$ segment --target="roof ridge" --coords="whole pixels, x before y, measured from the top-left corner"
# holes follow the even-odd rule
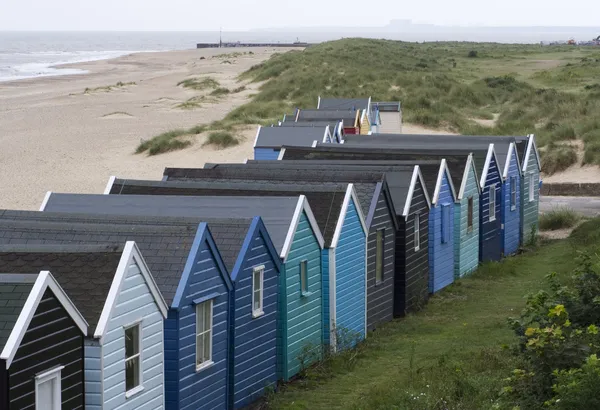
[[[93,244],[16,244],[0,245],[0,253],[118,253],[123,252],[125,244],[108,243],[106,244],[99,245]]]

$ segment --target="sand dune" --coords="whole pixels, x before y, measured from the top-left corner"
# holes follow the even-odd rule
[[[201,167],[206,161],[235,162],[250,157],[256,128],[252,127],[242,132],[246,138],[240,146],[220,151],[202,146],[203,136],[189,149],[152,157],[132,154],[140,141],[171,129],[188,127],[221,119],[231,110],[247,101],[259,85],[246,83],[247,90],[216,99],[212,97],[193,109],[181,109],[176,106],[203,93],[177,86],[185,78],[209,76],[217,80],[221,86],[233,89],[240,86],[237,75],[282,50],[264,49],[242,49],[243,55],[220,57],[215,56],[240,50],[216,49],[134,54],[111,60],[75,64],[74,67],[89,70],[88,74],[25,80],[0,84],[0,208],[38,209],[47,191],[93,193],[102,193],[110,175],[135,178],[160,179],[164,166]]]

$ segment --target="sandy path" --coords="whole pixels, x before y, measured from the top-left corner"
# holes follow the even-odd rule
[[[236,147],[221,151],[201,147],[201,138],[189,149],[152,157],[132,154],[140,141],[171,129],[188,127],[221,119],[231,110],[243,104],[256,89],[257,85],[246,85],[248,89],[193,110],[176,109],[175,105],[201,93],[175,86],[178,82],[190,76],[210,76],[219,81],[222,86],[232,89],[238,87],[237,75],[282,50],[264,49],[216,49],[136,54],[111,60],[77,64],[74,67],[90,70],[90,74],[36,79],[4,83],[0,83],[0,208],[38,209],[47,191],[93,193],[102,193],[110,175],[135,178],[160,179],[165,166],[189,167],[202,165],[208,161],[230,162],[243,160],[252,154],[252,143],[257,128],[250,128],[244,132],[246,141]],[[99,91],[84,94],[84,89],[113,85],[119,82],[136,84],[107,92]],[[217,55],[234,51],[254,53],[235,57],[211,58]]]

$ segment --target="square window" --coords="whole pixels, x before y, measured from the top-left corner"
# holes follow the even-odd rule
[[[470,232],[469,233],[473,231],[474,206],[474,198],[469,196],[468,200],[468,204],[467,225],[467,232]]]
[[[416,213],[414,220],[414,247],[415,251],[419,251],[420,249],[420,215]]]
[[[496,184],[494,184],[490,186],[489,191],[489,222],[495,221],[496,219]]]
[[[140,325],[138,324],[125,329],[125,373],[126,391],[132,390],[141,385],[141,365],[140,342]]]
[[[308,284],[308,276],[307,261],[305,260],[300,262],[300,274],[301,294],[303,294],[304,295],[308,293],[309,289]]]
[[[257,317],[264,314],[263,309],[263,283],[264,267],[258,267],[254,269],[253,275],[252,294],[252,313],[253,317]]]
[[[213,301],[209,300],[196,305],[196,367],[197,371],[206,366],[212,363],[212,323]]]
[[[385,233],[384,229],[377,230],[376,237],[376,276],[375,274],[376,283],[381,283],[383,280],[383,267],[384,245],[384,233]]]

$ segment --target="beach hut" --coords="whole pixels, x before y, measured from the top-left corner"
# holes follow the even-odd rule
[[[360,130],[361,110],[326,110],[298,109],[294,117],[292,118],[285,117],[286,121],[304,122],[327,121],[343,121],[343,126],[344,134],[360,134]]]
[[[279,181],[313,183],[325,185],[343,182],[354,184],[362,209],[369,232],[367,243],[367,329],[372,331],[380,324],[393,319],[393,306],[395,243],[395,236],[397,229],[396,213],[391,198],[384,173],[367,173],[350,170],[332,170],[324,162],[306,167],[301,164],[288,166],[287,161],[269,161],[269,167],[255,164],[223,164],[223,168],[213,169],[185,169],[169,168],[165,170],[165,179],[169,181],[218,181],[222,182],[251,180],[265,183]],[[113,192],[134,190],[135,181],[125,180],[116,180],[113,186]]]
[[[84,245],[39,245],[33,244],[0,246],[0,272],[27,273],[42,270],[50,271],[89,324],[87,337],[84,342],[84,365],[78,367],[85,374],[85,409],[119,408],[125,409],[154,408],[164,408],[164,364],[163,321],[167,313],[167,307],[135,243],[127,242],[123,245],[116,244],[96,246]],[[54,382],[44,386],[43,397],[52,397],[53,393],[48,391],[57,381],[54,373]],[[73,343],[59,337],[54,342]],[[45,403],[35,408],[47,408]],[[6,242],[5,231],[1,242]],[[50,318],[43,318],[44,323]],[[75,339],[80,340],[78,333]]]
[[[343,141],[343,121],[326,121],[304,122],[289,122],[279,121],[278,124],[279,127],[294,127],[298,128],[303,127],[312,127],[316,128],[329,127],[333,141],[339,143]]]
[[[277,160],[281,146],[285,145],[294,146],[305,146],[309,147],[314,145],[318,142],[327,143],[331,143],[336,142],[331,133],[328,125],[321,127],[265,127],[259,126],[254,144],[254,158],[263,160],[267,159],[272,160]]]
[[[345,348],[366,337],[366,236],[368,232],[357,196],[353,184],[341,184],[335,187],[324,187],[317,184],[308,184],[259,183],[255,181],[227,182],[160,182],[145,181],[147,193],[156,195],[227,196],[283,196],[306,195],[324,239],[324,247],[322,255],[323,285],[323,308],[324,342],[330,345],[332,349]],[[131,193],[141,193],[140,188],[136,187]],[[342,333],[345,336],[341,339],[335,336]],[[261,214],[261,210],[252,210]]]
[[[376,130],[372,131],[375,133],[387,133],[396,134],[402,132],[402,116],[401,103],[397,101],[395,102],[374,102],[372,107],[377,107],[378,115],[379,113],[380,123]]]
[[[290,198],[222,198],[189,197],[173,198],[166,196],[136,195],[55,195],[51,205],[59,209],[69,209],[75,212],[94,210],[89,207],[97,207],[103,212],[126,215],[189,217],[209,221],[214,237],[235,281],[234,302],[243,314],[232,313],[232,323],[237,323],[233,339],[232,392],[235,407],[245,405],[264,393],[264,386],[274,384],[278,377],[288,379],[301,370],[300,355],[305,352],[304,365],[308,366],[321,357],[322,329],[321,250],[323,246],[322,236],[306,198],[302,196]],[[257,267],[275,264],[279,272],[279,283],[273,284],[273,269],[263,272],[265,314],[252,317],[250,299],[243,291],[252,288],[246,282]],[[258,221],[244,234],[232,235],[232,228],[223,228],[221,220],[218,225],[214,218],[252,218],[261,213],[268,235]],[[266,330],[276,327],[276,306],[271,303],[273,291],[281,298],[280,344],[276,353],[270,343],[275,343],[275,337]],[[272,246],[258,245],[271,240],[280,262],[269,262],[266,258],[273,255]],[[144,189],[149,194],[162,195],[149,184]],[[272,365],[277,354],[279,370]],[[249,344],[258,343],[254,349],[247,349]],[[265,251],[258,256],[256,252]]]
[[[156,330],[157,343],[161,350],[164,342],[164,384],[165,408],[170,409],[228,407],[229,332],[230,324],[229,314],[231,282],[206,224],[193,219],[123,216],[84,213],[88,207],[82,206],[72,213],[0,211],[0,244],[15,243],[61,244],[85,243],[92,244],[123,243],[134,240],[146,257],[146,261],[169,309],[167,318]],[[97,374],[91,372],[86,396],[91,396],[86,408],[95,408],[103,402]],[[201,320],[202,312],[206,316],[206,308],[213,311],[209,322]],[[149,392],[150,385],[144,384],[145,392]]]
[[[0,388],[1,408],[8,410],[19,410],[29,408],[53,410],[60,410],[64,408],[84,408],[84,379],[82,370],[84,362],[84,337],[88,332],[88,324],[50,272],[32,270],[26,273],[16,273],[11,264],[9,273],[0,273]],[[0,254],[0,272],[4,272],[4,255]]]

